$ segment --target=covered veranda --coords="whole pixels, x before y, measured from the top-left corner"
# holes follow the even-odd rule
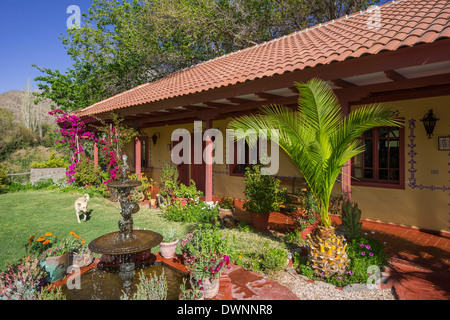
[[[171,125],[180,125],[202,120],[205,130],[215,127],[215,123],[223,119],[255,112],[263,105],[280,104],[295,107],[298,99],[295,82],[305,82],[315,77],[325,80],[332,87],[342,106],[343,114],[347,114],[358,105],[382,102],[410,101],[417,99],[449,96],[450,89],[450,30],[446,16],[450,11],[448,3],[436,0],[392,2],[379,7],[382,20],[379,28],[369,28],[367,22],[371,19],[373,12],[363,11],[240,51],[198,64],[151,83],[146,83],[81,110],[77,114],[91,124],[98,124],[100,120],[109,121],[112,111],[125,119],[125,123],[142,130]],[[206,201],[211,201],[213,196],[213,165],[207,160],[201,168]],[[404,164],[399,171],[399,190],[415,189],[414,175],[409,176]],[[342,171],[340,188],[343,193],[348,195],[352,185],[350,162]],[[142,170],[142,139],[137,138],[135,142],[135,171],[139,177]],[[406,162],[406,143],[404,138],[400,144],[402,163]],[[411,117],[407,106],[400,115],[407,122]],[[97,147],[95,153],[98,162]],[[212,143],[208,138],[206,144]]]

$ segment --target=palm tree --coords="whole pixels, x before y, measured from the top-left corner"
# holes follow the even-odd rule
[[[401,122],[395,118],[388,106],[379,104],[366,105],[358,108],[345,117],[336,96],[330,87],[323,81],[319,79],[312,79],[306,83],[294,83],[299,91],[298,110],[278,105],[263,106],[259,113],[240,117],[230,122],[229,128],[236,130],[236,139],[245,138],[251,146],[255,145],[256,141],[254,136],[245,136],[245,131],[250,129],[257,130],[266,130],[268,138],[277,139],[279,145],[293,161],[304,177],[316,199],[321,222],[320,228],[327,239],[334,234],[329,211],[329,204],[333,186],[338,178],[341,170],[348,160],[364,151],[364,147],[359,142],[358,138],[367,130],[380,126],[400,126]],[[278,129],[280,134],[276,138],[270,129]]]

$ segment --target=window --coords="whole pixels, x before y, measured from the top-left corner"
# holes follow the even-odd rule
[[[391,127],[379,127],[366,131],[361,138],[361,142],[365,147],[365,152],[360,154],[352,159],[352,183],[356,185],[385,187],[398,188],[404,188],[404,132],[403,128]]]

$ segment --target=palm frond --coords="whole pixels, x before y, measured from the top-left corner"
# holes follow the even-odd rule
[[[401,122],[392,116],[392,112],[388,106],[378,104],[363,106],[351,112],[348,116],[344,118],[338,100],[333,91],[325,82],[319,79],[313,79],[305,83],[294,83],[299,91],[298,111],[279,105],[269,105],[260,109],[260,113],[241,117],[233,120],[229,123],[229,129],[241,129],[240,138],[246,138],[245,132],[251,129],[256,130],[267,130],[269,140],[270,138],[270,129],[279,129],[278,143],[299,169],[317,200],[323,226],[330,226],[331,222],[328,211],[329,201],[334,184],[343,167],[349,159],[364,151],[364,147],[359,144],[357,139],[366,131],[379,126],[401,126]],[[255,144],[257,139],[253,139],[250,143]]]

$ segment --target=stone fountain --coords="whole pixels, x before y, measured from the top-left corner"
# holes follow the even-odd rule
[[[121,214],[123,219],[119,221],[119,230],[121,231],[106,234],[92,241],[88,246],[91,251],[102,255],[117,256],[121,262],[120,267],[120,277],[123,281],[123,287],[125,292],[129,293],[132,283],[131,281],[135,274],[135,265],[131,260],[132,256],[150,249],[160,244],[163,239],[162,235],[149,230],[133,230],[133,219],[132,215],[138,212],[140,208],[138,204],[130,200],[130,191],[142,183],[137,180],[128,180],[127,175],[128,166],[126,162],[127,158],[125,154],[123,157],[122,179],[118,181],[112,181],[106,184],[108,187],[117,189],[121,208]]]

